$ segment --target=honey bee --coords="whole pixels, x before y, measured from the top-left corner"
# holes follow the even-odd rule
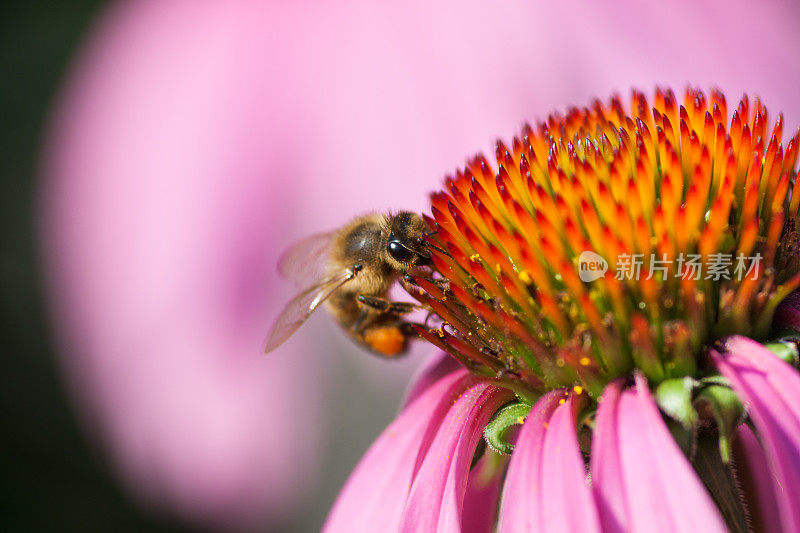
[[[403,316],[422,306],[412,303],[387,300],[388,292],[398,278],[431,264],[431,255],[424,237],[431,232],[422,217],[410,212],[400,212],[395,215],[369,214],[355,219],[340,229],[312,236],[290,247],[279,261],[278,270],[282,276],[293,281],[303,290],[287,304],[275,321],[267,338],[265,352],[274,350],[289,338],[322,303],[346,333],[362,346],[376,353],[389,357],[401,354],[406,350],[408,338],[414,335],[411,325],[403,320]]]

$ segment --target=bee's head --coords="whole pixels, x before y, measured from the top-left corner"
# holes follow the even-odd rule
[[[398,270],[407,270],[416,266],[427,265],[431,264],[431,256],[424,239],[426,233],[430,231],[426,223],[419,215],[409,212],[401,212],[391,218],[389,237],[387,241],[386,248],[390,261],[395,262]]]

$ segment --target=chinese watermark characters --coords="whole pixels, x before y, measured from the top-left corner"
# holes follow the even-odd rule
[[[763,256],[759,253],[749,256],[742,253],[736,255],[728,253],[711,253],[704,259],[701,254],[691,254],[681,253],[676,257],[670,258],[665,254],[619,254],[615,264],[615,279],[622,280],[658,279],[665,280],[671,278],[689,280],[709,280],[713,281],[730,280],[742,281],[746,279],[757,280]],[[578,266],[580,279],[586,283],[603,277],[608,269],[608,263],[600,256],[594,252],[584,251],[579,258]]]

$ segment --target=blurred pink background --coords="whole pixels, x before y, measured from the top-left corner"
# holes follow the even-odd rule
[[[120,479],[143,504],[190,522],[227,527],[279,524],[289,529],[318,528],[344,479],[372,438],[388,423],[411,371],[429,352],[422,346],[404,362],[384,362],[358,351],[321,312],[279,351],[264,357],[259,349],[271,321],[294,289],[276,276],[274,265],[284,247],[302,236],[334,227],[363,212],[396,209],[426,210],[428,192],[476,150],[490,150],[495,137],[511,138],[523,121],[545,117],[551,110],[638,87],[650,93],[657,82],[682,91],[687,83],[724,89],[732,106],[744,90],[761,97],[772,113],[783,110],[790,132],[799,126],[800,7],[790,2],[618,2],[457,2],[381,4],[366,2],[201,2],[163,0],[113,3],[101,15],[77,56],[54,108],[42,156],[41,235],[49,297],[65,375],[86,428],[118,470]]]

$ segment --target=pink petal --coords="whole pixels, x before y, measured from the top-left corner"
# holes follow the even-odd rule
[[[374,531],[378,532],[396,530],[409,491],[418,456],[425,453],[454,402],[476,380],[465,371],[461,370],[447,375],[429,387],[404,409],[397,419],[389,425],[372,445],[350,476],[336,500],[323,528],[327,532]]]
[[[734,464],[739,485],[744,494],[753,528],[757,531],[780,531],[780,513],[775,494],[775,481],[764,450],[757,438],[746,424],[741,424],[736,431],[736,437],[733,442],[734,452]]]
[[[671,436],[651,396],[645,379],[637,374],[635,389],[623,389],[624,382],[618,379],[607,386],[599,404],[591,452],[591,474],[604,531],[662,531],[667,532],[728,531],[713,502],[682,452]]]
[[[577,440],[576,427],[577,403],[571,394],[564,404],[559,404],[565,397],[564,391],[558,389],[543,396],[532,409],[521,429],[512,457],[504,485],[498,530],[502,532],[533,531],[600,531],[598,514],[593,495],[586,481],[586,471]]]
[[[412,378],[403,401],[403,408],[411,403],[428,388],[433,384],[446,375],[455,371],[463,367],[451,356],[444,352],[438,352],[429,357],[425,360],[424,364],[419,367]]]
[[[480,383],[465,392],[452,407],[440,427],[415,476],[401,520],[400,530],[404,532],[430,531],[457,532],[461,530],[461,516],[466,486],[471,463],[478,442],[486,424],[497,409],[514,396],[508,390]]]
[[[484,455],[470,472],[463,503],[461,518],[462,529],[460,533],[485,533],[493,531],[497,509],[497,505],[503,480],[502,475],[507,457],[500,458],[501,465],[490,467],[495,469],[494,475],[489,479],[485,479],[482,470],[489,459],[493,461],[497,458]]]
[[[756,341],[743,337],[735,336],[725,342],[726,353],[711,352],[711,356],[720,373],[727,378],[742,401],[757,429],[773,475],[775,495],[783,527],[787,531],[800,531],[800,507],[796,504],[800,491],[800,376],[794,368],[779,359]]]

